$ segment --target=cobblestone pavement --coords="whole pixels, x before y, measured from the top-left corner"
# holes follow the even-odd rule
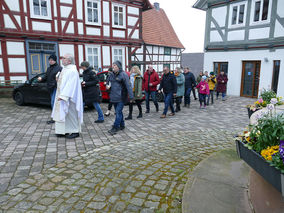
[[[11,99],[0,99],[0,193],[0,205],[3,212],[25,212],[29,210],[33,212],[78,212],[82,211],[87,212],[149,212],[179,212],[183,187],[187,179],[188,172],[201,160],[213,152],[233,145],[233,135],[241,131],[247,125],[248,121],[245,105],[251,103],[252,99],[229,97],[226,102],[218,101],[213,105],[204,110],[200,110],[198,102],[194,100],[190,109],[184,108],[176,116],[160,119],[160,113],[144,114],[142,119],[137,119],[134,113],[134,119],[126,122],[126,129],[111,137],[107,132],[114,120],[114,116],[106,117],[104,124],[93,124],[97,117],[94,110],[85,111],[81,137],[70,140],[63,138],[57,138],[54,133],[54,125],[46,125],[50,115],[50,109],[38,106],[17,107]],[[104,110],[107,104],[102,104]],[[129,107],[124,107],[126,113]]]

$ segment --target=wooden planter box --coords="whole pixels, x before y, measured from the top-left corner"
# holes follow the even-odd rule
[[[283,174],[277,169],[269,165],[269,164],[261,155],[256,152],[245,147],[243,142],[236,140],[236,146],[237,152],[240,158],[244,160],[247,164],[257,172],[267,181],[277,189],[282,195],[284,198],[284,174]]]

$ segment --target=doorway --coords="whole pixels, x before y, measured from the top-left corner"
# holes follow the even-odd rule
[[[47,68],[49,67],[49,63],[48,59],[51,54],[54,54],[58,56],[57,51],[57,43],[42,41],[44,42],[36,41],[32,41],[30,40],[26,42],[27,46],[27,50],[29,73],[29,79],[30,79],[39,74],[42,73],[46,72]]]
[[[243,61],[242,68],[242,73],[241,92],[241,96],[255,98],[259,97],[258,96],[259,83],[260,71],[261,62],[259,61]]]

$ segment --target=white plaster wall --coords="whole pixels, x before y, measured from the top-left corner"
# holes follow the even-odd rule
[[[237,30],[233,31],[229,31],[228,34],[228,38],[226,38],[230,41],[237,40],[244,40],[245,36],[245,30]]]
[[[177,49],[173,48],[171,48],[171,55],[176,55],[177,53]]]
[[[211,31],[210,32],[210,42],[219,42],[223,41],[221,36],[217,30],[213,30]]]
[[[83,18],[83,5],[82,5],[84,1],[80,0],[78,0],[76,1],[77,13],[77,18],[82,20]]]
[[[139,39],[139,30],[138,29],[133,32],[135,33],[133,33],[131,38],[134,39]]]
[[[53,8],[54,12],[54,16],[57,17],[57,13],[56,0],[53,0],[53,3],[54,7]],[[78,3],[77,2],[77,4],[78,4]]]
[[[25,17],[25,19],[26,29],[29,30],[28,21],[28,17]]]
[[[87,27],[86,29],[86,33],[89,35],[98,35],[98,37],[101,33],[101,30],[99,28],[95,28]]]
[[[74,34],[74,22],[69,22],[69,24],[67,28],[66,33]]]
[[[249,38],[250,40],[255,39],[259,39],[268,38],[269,36],[270,27],[266,27],[266,28],[253,29],[249,30]]]
[[[140,49],[139,47],[136,51],[136,53],[143,53],[143,50],[142,45]]]
[[[273,52],[269,52],[268,50],[252,51],[247,51],[221,52],[208,52],[204,54],[204,70],[213,71],[213,62],[228,62],[228,79],[227,91],[228,95],[240,96],[241,85],[242,71],[242,61],[261,61],[261,65],[259,85],[259,93],[263,89],[270,89],[271,87],[273,71],[273,60],[281,60],[279,79],[278,88],[278,95],[284,96],[284,84],[279,83],[284,81],[284,65],[283,61],[284,55],[284,49],[280,49]],[[265,62],[264,58],[268,58],[268,62]]]
[[[139,61],[143,61],[143,56],[141,55],[137,55],[137,57]]]
[[[130,26],[134,26],[136,23],[138,19],[137,17],[128,16],[128,25]]]
[[[68,17],[70,13],[72,8],[71,7],[61,6],[60,7],[61,17],[67,18]]]
[[[58,27],[57,20],[54,20],[54,24],[55,32],[58,32]]]
[[[102,47],[103,53],[103,66],[109,66],[111,65],[110,52],[110,47],[108,46],[104,46]]]
[[[150,54],[152,54],[153,48],[152,46],[146,46],[147,49]]]
[[[10,73],[14,73],[16,72],[21,73],[25,73],[26,71],[26,67],[25,58],[8,58],[8,64]]]
[[[171,57],[167,55],[165,55],[164,58],[165,61],[170,61],[171,59]]]
[[[212,9],[212,16],[216,21],[219,25],[220,27],[224,27],[225,26],[226,18],[225,19],[227,12],[227,6],[222,6],[224,7],[220,7]]]
[[[154,46],[153,49],[153,54],[158,54],[159,48],[160,47]]]
[[[157,55],[153,55],[153,61],[158,61],[158,56]]]
[[[27,12],[27,5],[26,0],[23,0],[24,13],[25,12]]]
[[[124,38],[125,38],[125,31],[119,30],[113,30],[113,37]]]
[[[284,5],[284,1],[282,0],[278,0],[277,9],[277,13],[280,17],[284,17],[284,9],[283,11]]]
[[[16,28],[16,27],[12,20],[10,19],[9,15],[5,14],[3,15],[4,17],[4,22],[5,28],[17,29]]]
[[[280,24],[278,20],[276,20],[275,25],[274,37],[283,37],[284,35],[284,29],[281,24]]]
[[[4,73],[3,61],[1,57],[0,60],[0,73]]]
[[[23,42],[9,42],[11,41],[7,42],[7,54],[10,55],[25,55],[24,44]]]
[[[70,44],[59,44],[59,56],[63,57],[65,54],[69,53],[73,55],[74,55],[74,45]]]
[[[103,22],[105,23],[109,23],[110,21],[109,6],[109,2],[103,1]]]
[[[84,35],[83,24],[83,23],[78,23],[78,33],[82,35],[83,33]]]
[[[32,30],[39,31],[46,31],[51,32],[51,25],[50,23],[38,22],[33,21],[32,24]]]
[[[19,0],[4,0],[7,5],[11,11],[20,11],[19,4]]]
[[[2,55],[1,42],[0,40],[0,55]]]
[[[134,7],[128,6],[127,10],[128,12],[128,13],[132,14],[139,15],[139,9]]]
[[[110,26],[106,25],[104,25],[103,28],[104,32],[104,36],[105,36],[109,37],[110,35]]]
[[[0,76],[0,80],[2,81],[6,80],[4,78],[4,76]]]
[[[159,55],[159,61],[164,61],[164,56],[163,55]]]
[[[27,77],[25,76],[10,76],[10,80],[14,80],[21,81],[23,84],[27,79]]]
[[[60,0],[60,3],[65,3],[72,4],[72,0]]]
[[[164,47],[160,47],[159,52],[160,54],[164,54]]]

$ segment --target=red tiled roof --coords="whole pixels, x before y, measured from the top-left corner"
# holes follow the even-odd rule
[[[145,43],[148,44],[154,45],[171,47],[180,48],[184,49],[184,47],[180,41],[173,28],[164,10],[160,8],[161,9],[157,10],[155,8],[143,12],[142,15],[142,37]]]

